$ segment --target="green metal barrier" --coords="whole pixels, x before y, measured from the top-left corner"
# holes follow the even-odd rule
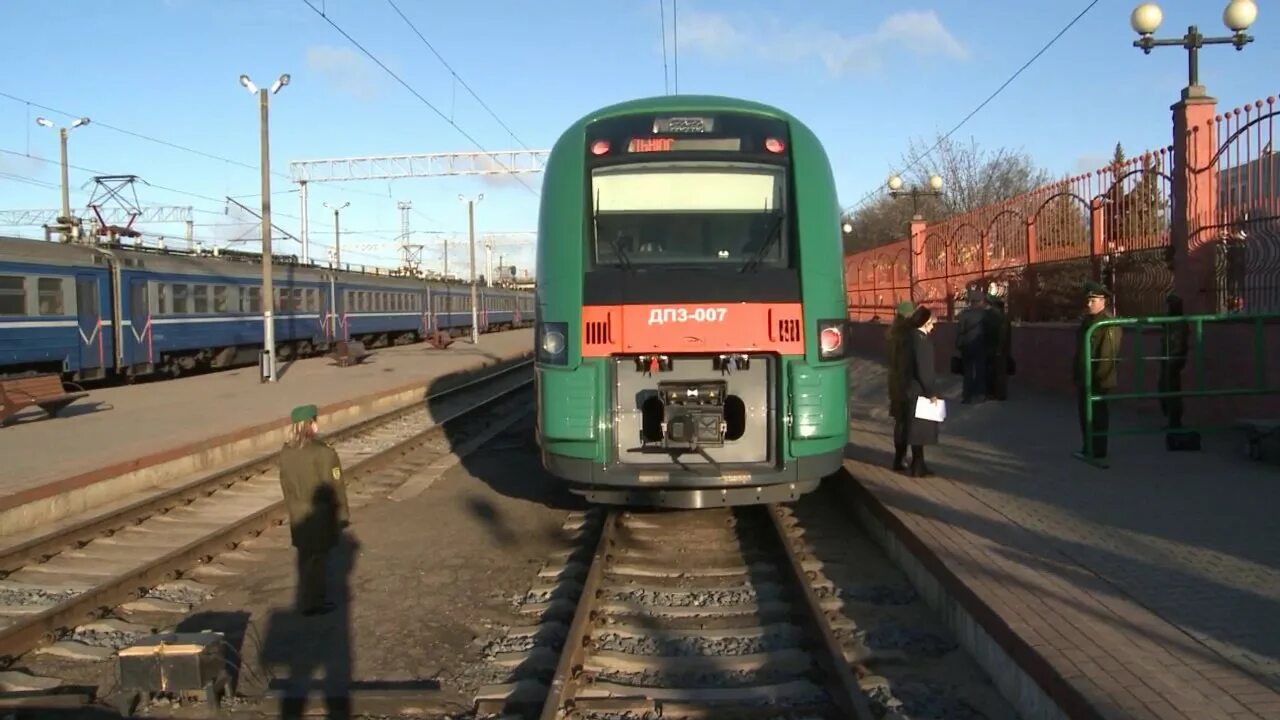
[[[1102,436],[1159,433],[1197,432],[1234,429],[1235,425],[1209,425],[1189,426],[1173,429],[1165,427],[1140,427],[1118,430],[1111,428],[1104,432],[1093,432],[1094,403],[1099,400],[1113,401],[1169,398],[1247,396],[1280,394],[1280,387],[1266,387],[1266,358],[1264,326],[1269,322],[1280,321],[1280,313],[1232,314],[1122,318],[1109,318],[1096,322],[1086,330],[1082,355],[1085,428],[1085,453],[1076,455],[1082,460],[1100,467],[1107,467],[1106,461],[1096,457],[1093,439]],[[1206,324],[1253,325],[1253,353],[1255,362],[1252,384],[1247,387],[1214,389],[1205,387],[1204,328]],[[1161,327],[1185,324],[1189,332],[1188,354],[1184,360],[1193,367],[1193,389],[1182,388],[1178,391],[1143,392],[1146,360],[1172,360],[1174,356],[1160,355],[1145,356],[1142,352],[1144,331],[1152,327]],[[1093,334],[1101,329],[1115,326],[1133,328],[1135,371],[1134,386],[1139,392],[1095,394],[1091,369],[1099,359],[1093,357]],[[1122,363],[1125,354],[1123,344],[1115,362]]]

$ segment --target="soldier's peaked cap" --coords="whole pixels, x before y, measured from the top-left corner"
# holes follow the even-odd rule
[[[1087,297],[1100,297],[1107,298],[1111,296],[1111,293],[1102,285],[1093,281],[1085,282],[1085,292]]]
[[[896,314],[902,317],[909,317],[914,311],[914,304],[909,300],[900,301],[895,307]]]
[[[295,423],[306,422],[318,418],[318,410],[317,406],[313,404],[297,406],[292,410],[291,417],[291,421]]]

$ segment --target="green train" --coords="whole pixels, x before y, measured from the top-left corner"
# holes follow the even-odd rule
[[[798,498],[840,467],[848,433],[848,355],[850,348],[837,197],[828,156],[814,133],[793,116],[764,104],[717,96],[665,96],[630,101],[600,109],[575,122],[556,142],[545,169],[537,241],[536,346],[537,439],[544,467],[593,504],[694,508],[774,502]]]

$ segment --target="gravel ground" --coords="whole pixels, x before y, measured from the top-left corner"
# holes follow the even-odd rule
[[[418,496],[398,503],[380,499],[353,510],[348,542],[331,556],[329,589],[338,609],[328,615],[305,619],[292,611],[296,584],[295,556],[281,527],[246,545],[258,561],[230,565],[243,573],[218,582],[216,595],[204,601],[200,592],[182,588],[154,594],[162,598],[198,602],[178,629],[192,631],[210,628],[224,633],[229,654],[242,658],[237,691],[252,699],[271,689],[297,688],[309,672],[313,690],[349,683],[352,687],[421,691],[431,707],[458,712],[470,711],[475,690],[482,684],[483,648],[512,626],[530,622],[516,614],[514,600],[523,595],[552,551],[573,546],[561,526],[568,510],[585,507],[539,468],[531,417],[498,436]],[[43,656],[31,671],[96,684],[105,692],[114,688],[115,662],[78,663]],[[118,645],[117,633],[81,633],[80,640]],[[150,712],[171,715],[173,708],[156,706]]]

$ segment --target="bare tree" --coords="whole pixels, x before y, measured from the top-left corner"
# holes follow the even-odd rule
[[[1030,191],[1051,181],[1050,175],[1036,164],[1028,153],[1003,147],[992,151],[983,150],[972,137],[966,145],[940,135],[934,143],[926,143],[913,140],[903,160],[905,165],[914,166],[908,177],[908,181],[927,188],[928,177],[933,174],[941,176],[945,182],[943,203],[950,214],[965,213]],[[925,152],[937,145],[926,158]]]
[[[972,137],[966,145],[941,135],[933,142],[912,140],[902,164],[911,168],[904,177],[905,185],[927,189],[929,175],[937,174],[944,179],[943,197],[918,197],[919,214],[928,222],[932,223],[1028,192],[1051,181],[1049,174],[1038,167],[1030,155],[1020,150],[1001,148],[991,151],[983,150]],[[852,226],[853,231],[844,234],[845,252],[854,252],[880,246],[906,237],[913,209],[909,197],[892,198],[886,193],[863,206],[843,220]]]

